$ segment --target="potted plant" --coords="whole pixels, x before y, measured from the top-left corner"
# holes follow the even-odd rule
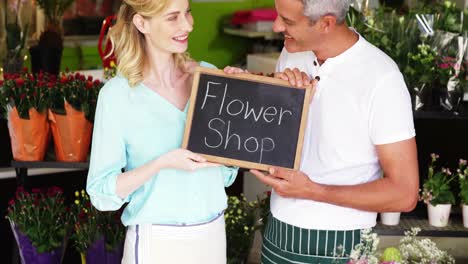
[[[413,106],[415,110],[428,110],[436,104],[433,100],[432,92],[435,85],[434,77],[436,73],[436,60],[437,54],[435,50],[426,44],[418,44],[416,53],[408,53],[408,59],[409,61],[404,70],[405,77],[410,90],[414,96]]]
[[[442,227],[446,226],[448,223],[451,207],[455,202],[455,198],[450,188],[450,184],[454,177],[449,169],[443,168],[437,172],[436,169],[435,164],[439,156],[433,153],[431,156],[431,160],[429,168],[428,177],[424,183],[422,193],[420,199],[426,203],[428,208],[429,224],[433,226]]]
[[[385,248],[382,254],[378,251],[380,238],[369,229],[363,230],[360,243],[355,246],[350,255],[350,259],[347,264],[420,264],[432,264],[436,263],[455,264],[455,259],[445,251],[438,248],[435,242],[434,242],[428,238],[418,238],[417,235],[422,230],[418,227],[413,227],[411,230],[405,231],[404,236],[397,245]]]
[[[30,193],[19,187],[14,198],[10,200],[6,216],[9,221],[20,252],[22,263],[61,263],[61,260],[70,218],[67,206],[65,204],[62,190],[57,187],[52,187],[46,190],[34,189]]]
[[[13,156],[14,160],[27,161],[35,161],[42,160],[45,154],[49,136],[49,126],[46,113],[48,103],[48,87],[53,86],[54,79],[45,74],[40,73],[36,75],[30,74],[26,68],[23,72],[12,74],[4,74],[5,79],[0,86],[0,96],[2,99],[0,106],[4,109],[5,117],[8,121],[8,127],[11,141]]]
[[[75,200],[72,209],[73,215],[73,232],[71,239],[77,252],[81,255],[82,264],[89,263],[105,263],[104,237],[100,217],[100,213],[90,204],[89,197],[83,190],[81,192],[77,191],[75,193]]]
[[[58,75],[59,71],[63,47],[63,30],[61,24],[61,19],[64,12],[73,2],[73,0],[37,0],[38,6],[43,9],[46,19],[45,31],[40,34],[38,45],[37,45],[30,48],[32,71],[35,72],[42,70],[51,74]]]
[[[63,73],[59,76],[59,80],[50,92],[51,103],[50,107],[49,116],[54,143],[56,157],[58,161],[74,162],[85,161],[88,157],[92,131],[92,127],[98,94],[100,89],[104,85],[98,80],[94,80],[90,75],[88,78],[78,73]]]
[[[105,212],[101,212],[97,210],[91,205],[89,197],[84,190],[75,192],[75,201],[72,207],[73,214],[74,230],[71,238],[74,243],[75,248],[81,255],[82,264],[102,263],[107,264],[120,264],[123,256],[123,244],[125,237],[125,228],[120,221],[121,211]]]
[[[468,172],[467,161],[462,159],[460,159],[459,163],[459,167],[457,171],[458,178],[459,182],[460,193],[459,194],[460,199],[462,208],[463,219],[463,223],[464,227],[468,228]]]
[[[6,36],[6,41],[7,51],[6,56],[3,62],[3,71],[6,73],[14,73],[21,72],[23,65],[23,59],[22,52],[25,45],[26,40],[28,33],[28,25],[20,26],[19,12],[23,1],[19,0],[14,1],[4,1],[4,15],[3,13]],[[7,18],[13,16],[12,21]]]
[[[228,197],[228,207],[224,214],[226,226],[227,250],[227,263],[232,264],[236,263],[245,264],[247,260],[253,241],[253,237],[255,229],[255,214],[256,202],[248,202],[244,196],[239,197],[233,196]]]
[[[123,256],[123,250],[125,238],[126,230],[121,221],[121,216],[122,210],[117,210],[119,211],[101,212],[101,216],[104,236],[105,240],[105,248],[106,264],[120,264]]]
[[[385,225],[389,225],[393,226],[394,225],[398,225],[400,220],[401,212],[381,212],[380,215],[380,219],[382,224]]]

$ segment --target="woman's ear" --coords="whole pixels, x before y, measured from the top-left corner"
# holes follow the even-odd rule
[[[135,14],[133,17],[132,21],[136,28],[143,34],[144,34],[148,33],[147,26],[148,21],[139,14]]]

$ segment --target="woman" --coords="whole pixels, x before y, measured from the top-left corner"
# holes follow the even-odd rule
[[[122,215],[123,225],[128,226],[125,244],[123,263],[226,263],[226,248],[223,212],[227,205],[224,187],[234,182],[237,170],[209,163],[201,156],[180,148],[183,135],[191,84],[191,72],[196,65],[186,54],[188,37],[193,28],[193,20],[187,0],[124,0],[116,24],[112,29],[111,36],[118,61],[118,76],[107,82],[100,93],[97,106],[87,190],[96,209],[106,211],[119,209],[123,204],[128,203]]]

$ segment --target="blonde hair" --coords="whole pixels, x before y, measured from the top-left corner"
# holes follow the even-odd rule
[[[149,18],[162,12],[167,8],[171,0],[124,0],[120,8],[117,18],[117,22],[112,28],[109,34],[113,48],[111,52],[115,53],[117,60],[117,71],[123,76],[128,79],[129,85],[132,87],[143,81],[143,68],[148,59],[145,52],[146,47],[145,36],[136,27],[133,23],[133,16],[138,13],[144,17]],[[185,64],[192,59],[187,53],[173,54],[176,67],[186,72]]]

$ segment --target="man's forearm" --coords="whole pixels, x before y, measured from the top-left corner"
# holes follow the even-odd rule
[[[357,185],[345,186],[322,185],[311,182],[311,186],[307,195],[309,199],[321,202],[333,204],[340,206],[353,208],[365,211],[380,212],[405,212],[413,210],[418,200],[418,187],[413,184],[397,183],[388,178],[383,178],[375,181]]]

